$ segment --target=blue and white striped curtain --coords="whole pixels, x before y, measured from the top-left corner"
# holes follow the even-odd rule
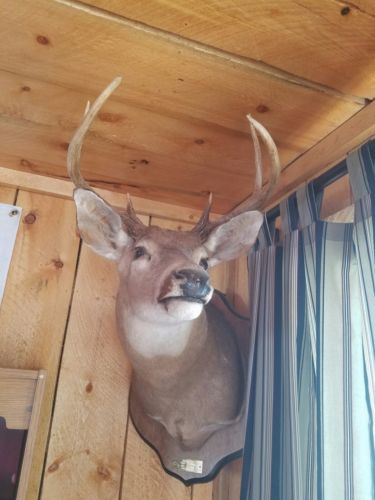
[[[355,223],[324,222],[318,219],[319,208],[312,185],[304,186],[280,206],[283,238],[276,244],[274,233],[265,223],[254,251],[249,255],[249,266],[252,322],[249,374],[251,378],[250,400],[240,500],[375,500],[375,190],[375,142],[370,142],[346,158],[355,204]]]

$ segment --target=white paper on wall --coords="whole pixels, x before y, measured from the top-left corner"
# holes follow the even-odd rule
[[[6,280],[10,264],[13,251],[21,214],[22,209],[12,205],[0,204],[0,304],[1,304],[5,287]]]

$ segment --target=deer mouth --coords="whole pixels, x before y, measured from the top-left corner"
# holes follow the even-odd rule
[[[203,299],[198,297],[186,296],[183,295],[179,296],[169,296],[159,299],[159,303],[165,304],[171,301],[176,300],[188,302],[193,303],[198,303],[204,305],[206,304],[206,300]]]

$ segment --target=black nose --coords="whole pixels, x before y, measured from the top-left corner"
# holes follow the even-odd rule
[[[174,277],[181,281],[180,287],[183,292],[184,296],[188,297],[197,298],[202,298],[206,296],[210,291],[209,280],[209,275],[202,271],[193,270],[189,269],[183,269],[178,271],[174,272]]]

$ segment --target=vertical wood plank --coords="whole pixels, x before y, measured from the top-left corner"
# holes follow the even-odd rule
[[[243,256],[233,261],[217,266],[215,277],[218,283],[218,288],[227,294],[238,312],[249,317],[249,298],[248,283],[247,256]],[[214,481],[212,500],[234,500],[239,499],[242,467],[242,458],[228,463],[220,472]],[[244,346],[248,347],[249,337],[244,338]]]
[[[125,458],[123,476],[123,484],[121,500],[191,500],[191,489],[184,486],[182,482],[174,478],[165,472],[162,467],[158,456],[140,437],[131,422],[129,422],[128,433],[126,445]],[[188,229],[190,225],[166,220],[165,219],[151,218],[151,224],[170,229]]]
[[[121,500],[191,500],[191,488],[185,487],[183,483],[166,473],[161,466],[159,458],[155,452],[141,439],[131,422],[129,422],[128,434],[126,447],[124,469],[123,486]]]
[[[78,248],[78,239],[75,234],[75,214],[72,202],[44,195],[20,191],[16,203],[23,208],[23,219],[20,225],[0,314],[0,365],[4,367],[30,369],[46,369],[47,375],[45,391],[32,463],[32,467],[27,498],[34,499],[38,497],[39,485],[51,415],[56,380],[75,271]]]
[[[207,482],[209,483],[196,484],[192,486],[192,500],[212,500],[213,496],[213,482]]]
[[[211,281],[214,287],[225,293],[230,301],[241,314],[249,315],[248,306],[249,302],[248,287],[247,256],[242,256],[234,261],[226,262],[218,265],[210,269]],[[192,489],[192,500],[234,500],[239,498],[241,476],[242,460],[235,460],[224,467],[215,480],[211,483],[199,484],[194,485]],[[165,228],[183,230],[189,230],[192,226],[185,223],[181,224],[164,219],[152,218],[151,223]],[[243,344],[247,345],[246,340]]]
[[[57,395],[42,490],[42,498],[46,500],[63,498],[67,500],[80,499],[101,500],[118,498],[120,487],[124,445],[128,408],[128,393],[130,377],[130,368],[122,348],[115,324],[115,301],[118,283],[116,265],[94,254],[90,249],[83,245],[81,252],[71,311],[61,366]]]
[[[0,185],[0,203],[9,204],[14,204],[14,203],[16,196],[16,189],[11,187],[7,187]]]
[[[27,493],[30,474],[32,463],[33,452],[37,435],[41,406],[43,400],[46,378],[46,372],[43,370],[39,370],[36,385],[34,396],[31,416],[28,431],[25,447],[22,459],[22,466],[17,491],[17,499],[21,500],[26,497]]]

